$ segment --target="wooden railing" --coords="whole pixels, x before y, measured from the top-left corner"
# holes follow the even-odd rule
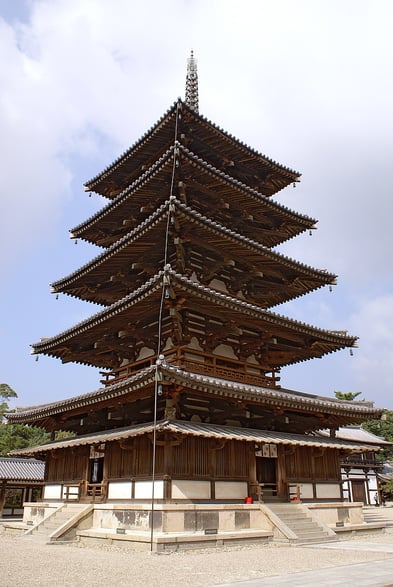
[[[362,454],[360,455],[353,454],[341,460],[341,466],[346,467],[351,466],[371,468],[378,468],[378,469],[383,467],[383,462],[379,461],[373,456],[366,455]]]
[[[301,498],[301,489],[302,485],[299,483],[289,483],[288,486],[288,497],[290,502],[300,502]]]
[[[220,355],[210,354],[184,346],[163,353],[167,362],[200,374],[204,374],[237,382],[273,388],[279,387],[278,383],[280,379],[274,372],[270,375],[264,372],[262,368],[255,364],[230,358]],[[100,372],[103,377],[101,383],[108,385],[131,376],[141,370],[155,364],[156,360],[156,354],[152,356],[108,372]]]
[[[277,496],[277,483],[261,483],[260,486],[260,497],[262,501],[269,501],[269,499],[276,498]]]
[[[106,498],[107,486],[107,482],[97,483],[90,483],[86,481],[76,482],[64,483],[62,487],[62,494],[65,501],[74,501],[86,500],[94,502],[97,501],[102,501]]]
[[[107,484],[105,482],[99,483],[90,483],[86,482],[84,489],[84,498],[90,501],[94,502],[99,501],[103,501],[106,497]]]
[[[73,483],[64,483],[63,486],[63,499],[66,501],[76,501],[80,500],[82,483],[80,482],[75,482]]]

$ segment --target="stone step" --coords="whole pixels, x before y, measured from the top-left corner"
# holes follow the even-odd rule
[[[84,503],[83,505],[77,504],[68,504],[60,510],[41,522],[29,535],[39,541],[43,541],[49,538],[49,536],[65,523],[76,515],[86,507]]]
[[[41,525],[40,525],[36,528],[34,528],[33,533],[36,534],[43,534],[47,535],[49,532],[48,528],[45,527]]]
[[[70,513],[66,514],[57,514],[50,518],[50,520],[56,520],[56,522],[62,522],[67,520],[71,518],[74,514],[71,515]]]
[[[328,535],[324,533],[326,532],[322,532],[319,530],[307,530],[303,532],[295,532],[296,536],[298,536],[298,538],[310,538],[318,536],[324,537]]]
[[[290,541],[297,544],[304,543],[318,543],[336,539],[336,537],[331,535],[313,519],[308,515],[308,511],[302,507],[300,507],[296,504],[282,504],[269,506],[271,510],[287,527],[290,530],[296,535],[297,539],[290,539]]]
[[[294,524],[285,524],[289,527],[296,533],[305,530],[312,530],[321,531],[321,530],[320,526],[316,523],[312,523],[301,522]]]
[[[306,516],[306,517],[303,515],[296,515],[296,516],[288,514],[289,515],[283,514],[281,514],[277,512],[273,512],[279,517],[283,520],[287,520],[294,523],[298,521],[308,520],[312,521],[312,519]]]
[[[337,541],[337,537],[327,536],[322,536],[318,538],[307,538],[299,537],[295,542],[296,545],[299,546],[303,544],[317,544],[327,542],[332,542]]]

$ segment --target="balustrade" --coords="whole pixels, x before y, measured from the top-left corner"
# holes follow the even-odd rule
[[[280,378],[273,372],[271,375],[266,374],[258,365],[230,358],[220,355],[210,354],[184,346],[182,346],[163,353],[167,362],[189,370],[189,371],[247,384],[256,385],[272,388],[279,387],[278,383]],[[101,372],[104,378],[100,381],[105,385],[109,385],[120,380],[131,376],[143,369],[154,365],[156,361],[156,355],[152,355],[151,357],[145,358],[109,372]]]

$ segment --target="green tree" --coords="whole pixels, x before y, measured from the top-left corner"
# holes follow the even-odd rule
[[[369,420],[363,423],[362,426],[364,429],[378,436],[382,437],[389,442],[393,442],[393,411],[385,410],[382,414],[381,418],[376,420]]]
[[[5,383],[1,383],[0,386],[0,423],[6,411],[7,412],[9,408],[7,400],[11,398],[16,398],[17,394],[9,385]]]
[[[387,495],[390,500],[393,494],[393,479],[390,479],[382,483],[381,484],[381,490]]]
[[[13,398],[17,398],[17,394],[7,383],[0,383],[0,456],[6,456],[11,451],[30,446],[34,446],[49,441],[50,435],[44,429],[36,427],[19,424],[10,425],[4,422],[4,414],[9,411],[8,399]]]
[[[378,436],[383,438],[389,442],[393,442],[393,411],[385,410],[382,414],[381,419],[371,420],[362,423],[362,428]],[[387,446],[389,447],[384,448],[381,454],[381,460],[393,459],[393,447]]]
[[[12,424],[0,423],[0,456],[7,456],[11,451],[32,446],[40,445],[49,441],[50,440],[50,436],[44,429],[37,427],[18,424]]]
[[[347,392],[335,391],[334,393],[337,399],[341,400],[352,401],[362,393],[360,392]]]

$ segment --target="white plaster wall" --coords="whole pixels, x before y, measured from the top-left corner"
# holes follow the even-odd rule
[[[140,481],[135,483],[135,499],[152,499],[152,493],[153,485],[151,481]],[[155,481],[154,488],[154,499],[163,499],[163,481]]]
[[[199,343],[198,339],[196,337],[192,337],[190,341],[187,346],[188,348],[192,348],[203,352],[204,349],[203,349]]]
[[[341,499],[340,484],[331,484],[316,484],[316,497],[322,499]]]
[[[109,482],[108,487],[108,499],[131,499],[132,493],[132,482]]]
[[[209,481],[199,481],[177,480],[172,480],[172,499],[210,499],[211,495],[211,489]]]
[[[343,499],[347,501],[350,499],[349,483],[348,480],[344,480],[342,484],[342,487]]]
[[[368,481],[368,485],[370,490],[377,490],[377,481],[376,476],[372,475],[374,476],[369,476]]]
[[[213,350],[213,354],[216,355],[229,358],[236,360],[238,360],[238,358],[235,354],[233,348],[228,345],[224,344],[220,344]]]
[[[222,280],[219,280],[215,278],[209,283],[209,287],[213,289],[215,289],[224,293],[228,293],[228,290],[225,284]]]
[[[62,499],[62,485],[58,484],[59,485],[45,485],[44,489],[43,498],[44,499],[58,499],[56,500]]]
[[[142,360],[142,359],[150,357],[154,355],[154,350],[150,348],[146,347],[142,347],[137,358],[137,360]]]
[[[349,477],[352,478],[361,479],[365,479],[366,477],[365,472],[360,469],[353,468],[355,469],[350,469],[349,473]],[[345,476],[346,478],[346,473]]]
[[[248,486],[246,482],[231,482],[217,481],[215,484],[215,495],[216,499],[244,499],[248,494]]]
[[[62,499],[66,499],[69,501],[77,501],[79,498],[79,485],[71,486],[69,484],[66,491],[66,488],[63,488],[62,495]]]
[[[300,492],[301,498],[306,499],[313,499],[314,495],[313,494],[313,485],[310,483],[305,483],[301,485],[301,490]]]

